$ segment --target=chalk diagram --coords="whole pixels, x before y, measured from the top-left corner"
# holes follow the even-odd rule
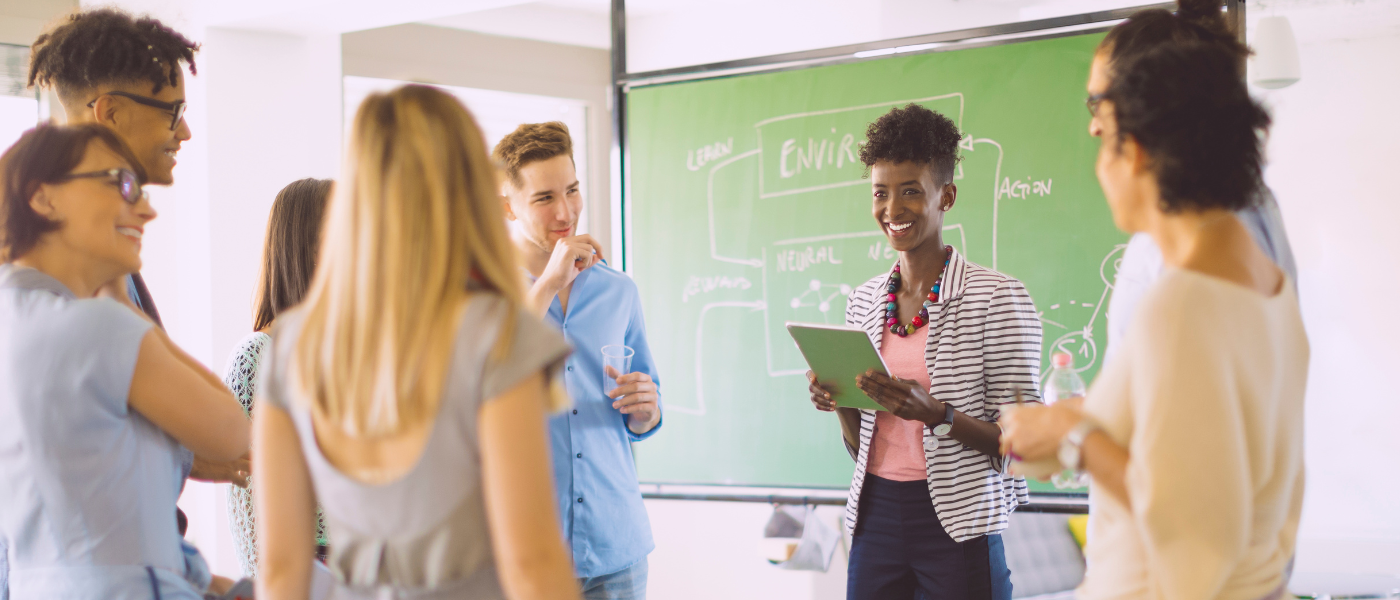
[[[800,295],[793,297],[790,302],[791,308],[796,309],[806,307],[815,307],[822,315],[824,322],[830,323],[830,316],[833,300],[839,297],[846,297],[851,293],[852,287],[847,284],[824,284],[821,280],[813,279],[809,284],[808,289]]]
[[[764,367],[769,378],[802,376],[807,372],[804,363],[775,360],[774,326],[790,320],[839,324],[844,322],[844,299],[858,282],[834,281],[813,275],[794,281],[793,275],[805,275],[808,267],[837,265],[861,252],[856,245],[871,247],[869,259],[884,259],[875,250],[886,240],[882,230],[858,230],[776,240],[758,248],[758,256],[738,256],[722,251],[717,239],[716,178],[736,168],[757,169],[757,203],[857,185],[870,185],[864,177],[832,177],[848,158],[855,159],[849,151],[854,139],[849,135],[819,142],[809,137],[806,153],[790,139],[775,147],[771,138],[765,147],[765,134],[780,138],[793,131],[824,130],[839,117],[866,124],[890,108],[918,102],[955,118],[955,123],[962,129],[964,98],[962,92],[942,95],[778,116],[755,123],[759,147],[712,162],[708,167],[706,196],[710,260],[759,270],[758,299],[708,302],[701,306],[695,328],[694,351],[695,405],[667,403],[667,410],[700,417],[706,414],[704,359],[706,317],[714,310],[733,309],[763,313]],[[1100,269],[1105,288],[1097,303],[1079,305],[1095,309],[1087,327],[1064,333],[1045,347],[1046,357],[1055,347],[1076,353],[1079,370],[1087,369],[1099,359],[1093,325],[1112,286],[1110,274],[1104,271],[1121,246],[1105,257]],[[991,210],[991,268],[997,269],[1000,199],[1014,195],[1001,186],[1004,149],[996,140],[968,135],[958,144],[965,153],[996,151]],[[788,166],[795,154],[798,171],[832,167],[823,181],[805,182],[790,176]],[[944,223],[945,241],[966,254],[967,236],[961,223]],[[1043,311],[1040,315],[1045,325],[1063,327]],[[782,351],[795,354],[795,348],[783,333],[779,341],[790,347]],[[770,278],[786,278],[787,287],[771,285]],[[963,179],[963,168],[959,163],[954,179]],[[837,258],[837,248],[848,251],[843,258]],[[775,166],[779,181],[768,176]],[[825,256],[813,246],[830,250]],[[834,137],[838,127],[829,128]],[[794,318],[781,318],[778,312]]]
[[[1074,372],[1084,372],[1099,363],[1099,349],[1093,333],[1098,316],[1104,313],[1110,292],[1114,287],[1113,282],[1121,262],[1125,244],[1119,244],[1114,247],[1101,262],[1099,270],[1100,278],[1104,285],[1103,291],[1096,303],[1085,303],[1071,300],[1070,304],[1094,309],[1088,322],[1083,328],[1065,332],[1052,342],[1042,344],[1044,357],[1041,364],[1049,364],[1050,354],[1057,352],[1067,352],[1075,357]],[[1064,325],[1045,316],[1045,310],[1041,310],[1039,314],[1043,325],[1067,329]],[[1050,372],[1050,368],[1043,368],[1040,381],[1043,385]],[[1061,308],[1061,304],[1053,304],[1047,309],[1053,311]],[[1050,331],[1049,327],[1045,327],[1047,339]],[[1112,274],[1107,270],[1112,264]]]

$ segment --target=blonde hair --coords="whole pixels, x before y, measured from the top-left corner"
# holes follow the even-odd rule
[[[504,353],[523,296],[522,279],[496,190],[496,172],[486,152],[481,131],[464,106],[448,94],[427,86],[409,85],[369,96],[358,109],[350,139],[345,172],[328,207],[317,270],[304,305],[305,317],[292,362],[291,380],[321,422],[358,438],[391,435],[431,419],[436,414],[454,346],[456,328],[469,285],[504,296],[512,308],[504,322],[496,355]]]

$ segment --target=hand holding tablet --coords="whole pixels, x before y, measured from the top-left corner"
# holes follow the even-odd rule
[[[811,368],[808,375],[813,404],[820,410],[829,411],[839,407],[886,410],[860,390],[855,382],[857,377],[871,370],[888,375],[889,371],[867,334],[862,329],[840,326],[789,322],[786,327]]]

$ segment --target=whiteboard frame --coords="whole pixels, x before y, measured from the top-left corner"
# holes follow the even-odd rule
[[[635,88],[869,61],[898,56],[944,52],[1104,32],[1138,11],[1153,9],[1175,10],[1176,2],[1164,2],[1036,20],[1011,23],[697,65],[633,73],[626,72],[626,21],[625,0],[611,0],[612,58],[611,103],[613,126],[610,220],[614,251],[624,272],[631,274],[630,162],[626,124],[627,93]],[[846,488],[801,488],[641,482],[643,499],[766,502],[776,504],[845,504]],[[1087,493],[1032,493],[1031,504],[1020,507],[1020,511],[1088,514]],[[1224,10],[1243,42],[1245,35],[1245,0],[1224,0]]]

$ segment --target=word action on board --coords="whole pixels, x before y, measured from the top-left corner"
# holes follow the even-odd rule
[[[1025,181],[1013,181],[1006,177],[996,190],[996,200],[1003,197],[1018,198],[1027,198],[1032,194],[1042,197],[1050,195],[1053,182],[1053,178],[1033,182],[1028,176]]]

